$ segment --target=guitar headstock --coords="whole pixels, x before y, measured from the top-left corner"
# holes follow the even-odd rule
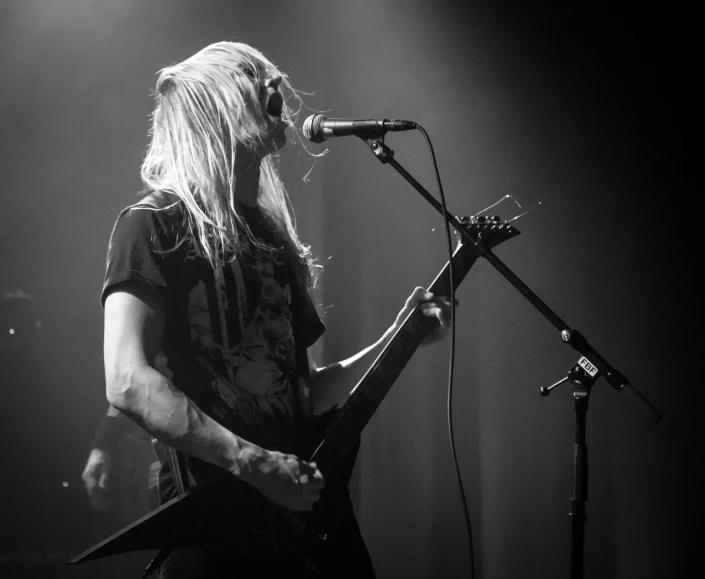
[[[474,216],[472,217],[459,217],[458,220],[465,230],[473,237],[482,243],[486,249],[491,249],[503,242],[520,234],[520,233],[512,224],[507,221],[503,221],[497,216],[488,217],[486,216]],[[460,243],[464,239],[460,237]]]

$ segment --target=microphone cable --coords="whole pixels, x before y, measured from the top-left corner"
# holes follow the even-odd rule
[[[415,128],[423,134],[431,155],[437,186],[441,201],[450,266],[449,270],[450,286],[451,321],[451,339],[448,378],[447,397],[447,415],[448,429],[451,451],[462,502],[464,518],[468,536],[470,563],[470,579],[474,579],[475,575],[474,569],[475,563],[472,529],[467,501],[457,456],[452,416],[454,370],[455,366],[456,334],[455,311],[455,290],[454,275],[452,263],[453,253],[449,221],[445,217],[447,213],[446,202],[435,154],[431,140],[426,130],[417,123]]]

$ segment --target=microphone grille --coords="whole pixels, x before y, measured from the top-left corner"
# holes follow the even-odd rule
[[[317,114],[308,117],[303,124],[303,133],[306,138],[315,143],[320,143],[325,140],[322,133],[322,126],[326,119],[325,115]]]

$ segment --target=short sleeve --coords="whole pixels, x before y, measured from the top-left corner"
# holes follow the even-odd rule
[[[113,229],[108,249],[106,273],[101,296],[101,303],[104,307],[106,298],[119,285],[130,282],[146,283],[155,289],[164,302],[169,282],[169,249],[174,247],[168,238],[167,230],[164,226],[160,215],[161,211],[152,207],[136,205],[123,210],[119,216]]]

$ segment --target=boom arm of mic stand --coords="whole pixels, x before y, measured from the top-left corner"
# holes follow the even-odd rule
[[[471,243],[484,258],[522,294],[560,333],[562,340],[591,361],[602,373],[609,384],[621,393],[649,419],[656,424],[662,419],[662,414],[640,393],[628,382],[626,378],[606,361],[587,341],[577,330],[572,330],[515,274],[489,249],[484,246],[481,240],[472,236],[458,221],[452,214],[443,211],[442,205],[411,175],[394,159],[394,152],[379,138],[363,139],[382,164],[389,164],[410,184],[451,224],[467,243]]]

